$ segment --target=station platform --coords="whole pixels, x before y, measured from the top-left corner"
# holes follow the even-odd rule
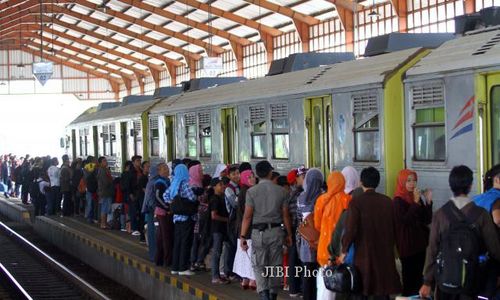
[[[48,217],[40,216],[33,218],[31,205],[25,205],[15,198],[6,199],[0,195],[0,212],[13,220],[28,223],[43,237],[66,252],[80,259],[100,272],[130,288],[146,299],[203,299],[207,300],[226,299],[242,300],[257,299],[258,295],[255,291],[242,289],[238,281],[227,285],[212,285],[210,272],[198,272],[193,276],[178,276],[170,274],[170,269],[157,266],[148,259],[147,249],[146,245],[140,244],[138,238],[127,233],[115,230],[102,230],[94,224],[90,224],[83,217],[64,217],[54,216]],[[279,299],[291,299],[287,293],[280,293]]]

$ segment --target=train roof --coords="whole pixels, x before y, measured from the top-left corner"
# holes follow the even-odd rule
[[[115,108],[99,111],[89,114],[80,116],[69,124],[71,125],[89,122],[96,121],[104,121],[110,119],[122,119],[129,118],[138,117],[145,111],[146,111],[159,100],[149,100],[145,101],[126,105],[119,106]]]
[[[414,48],[368,58],[319,67],[241,82],[203,90],[176,95],[165,99],[152,108],[151,113],[163,113],[170,110],[180,110],[193,107],[199,107],[205,102],[209,105],[217,105],[264,99],[315,91],[325,90],[335,88],[344,88],[369,84],[383,83],[386,77],[420,52],[423,48]]]
[[[486,68],[500,64],[500,26],[485,32],[471,34],[448,41],[425,57],[407,71],[407,76],[415,76],[434,73],[443,73],[457,71],[467,69],[479,69]]]
[[[371,84],[384,84],[388,76],[392,74],[425,49],[422,48],[413,48],[411,49],[403,50],[358,60],[345,62],[331,66],[323,75],[319,77],[309,84],[304,86],[304,92],[319,90],[347,88],[357,86],[363,86]]]

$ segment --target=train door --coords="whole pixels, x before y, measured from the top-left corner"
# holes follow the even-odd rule
[[[479,132],[478,146],[479,150],[478,173],[483,174],[493,166],[500,163],[500,73],[495,74],[481,75],[477,84],[476,96],[478,104]],[[479,190],[482,190],[481,181],[479,181]]]
[[[332,167],[332,133],[333,124],[332,123],[332,110],[331,97],[328,96],[309,98],[305,100],[305,117],[307,130],[308,168],[319,168],[326,177]]]
[[[122,166],[124,166],[126,161],[127,161],[129,156],[128,151],[128,137],[127,122],[121,122],[120,125],[120,134],[121,140],[120,138],[121,144],[121,160]]]
[[[76,129],[72,129],[71,132],[71,155],[73,155],[72,159],[76,159]]]
[[[223,147],[222,151],[223,155],[223,162],[227,164],[232,164],[238,162],[237,137],[237,119],[236,112],[235,108],[225,108],[221,110],[221,128],[223,140]]]
[[[175,116],[165,116],[165,130],[166,140],[165,138],[166,144],[167,155],[166,160],[168,161],[172,161],[174,160],[176,155],[175,154],[176,149],[175,146],[175,124],[174,122]]]
[[[99,156],[99,150],[98,152],[99,146],[99,139],[98,130],[98,126],[92,126],[93,139],[94,157],[97,159]]]

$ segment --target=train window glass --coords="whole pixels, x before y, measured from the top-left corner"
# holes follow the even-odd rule
[[[267,122],[263,121],[252,125],[254,126],[253,127],[252,136],[252,157],[255,158],[265,158],[266,156],[266,123]]]
[[[491,92],[491,115],[492,113],[491,122],[491,134],[492,138],[491,142],[492,146],[492,164],[495,165],[500,163],[500,86],[494,86]]]
[[[252,126],[251,138],[252,144],[252,158],[267,158],[267,132],[266,115],[265,106],[254,106],[250,108],[250,119]]]
[[[415,116],[415,124],[413,125],[414,151],[414,159],[424,161],[444,161],[446,152],[445,137],[445,114],[444,107],[435,107],[431,108],[416,109]]]
[[[289,159],[289,130],[288,109],[287,104],[275,104],[271,106],[271,111],[272,133],[273,157],[275,159]]]
[[[116,128],[115,124],[111,124],[109,127],[109,131],[110,147],[110,154],[111,156],[115,156],[116,154]]]
[[[209,126],[200,126],[200,141],[201,147],[200,156],[205,157],[210,157],[211,155],[211,127]]]
[[[354,131],[355,139],[355,161],[372,161],[374,162],[379,161],[380,157],[379,148],[380,141],[379,140],[379,119],[378,114],[373,113],[361,113],[355,114],[355,127]]]
[[[159,156],[160,152],[159,138],[158,117],[154,117],[154,118],[149,119],[150,131],[150,147],[151,145],[150,151],[150,155],[153,156]]]
[[[102,135],[103,149],[103,153],[105,156],[109,154],[109,149],[108,151],[109,143],[109,136],[108,129],[109,129],[108,125],[104,125],[106,126],[102,126]]]
[[[211,124],[210,113],[208,112],[198,113],[199,132],[200,146],[200,156],[203,157],[210,157],[212,148],[211,141]]]
[[[139,120],[137,120],[133,122],[133,127],[134,127],[133,131],[134,135],[134,151],[135,155],[141,155],[142,157],[143,151],[142,138],[142,128],[141,121]]]
[[[376,162],[380,160],[380,147],[379,124],[377,97],[376,91],[371,91],[352,95],[354,120],[355,122],[353,131],[354,133],[355,155],[354,159],[357,161],[363,161]]]
[[[186,130],[187,136],[186,134],[187,142],[187,151],[186,156],[189,157],[196,157],[196,129],[194,125],[189,125],[191,126],[186,126]]]

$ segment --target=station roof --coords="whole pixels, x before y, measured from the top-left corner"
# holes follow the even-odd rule
[[[151,70],[159,71],[186,64],[191,60],[198,60],[203,56],[214,56],[238,46],[250,44],[261,40],[262,35],[277,36],[297,29],[297,24],[313,25],[327,19],[331,19],[337,16],[336,5],[352,7],[353,3],[348,0],[181,0],[177,1],[163,0],[87,0],[79,1],[57,0],[9,0],[0,2],[0,45],[14,47],[38,56],[41,52],[46,59],[56,58],[67,65],[120,84],[129,79],[149,76]]]

